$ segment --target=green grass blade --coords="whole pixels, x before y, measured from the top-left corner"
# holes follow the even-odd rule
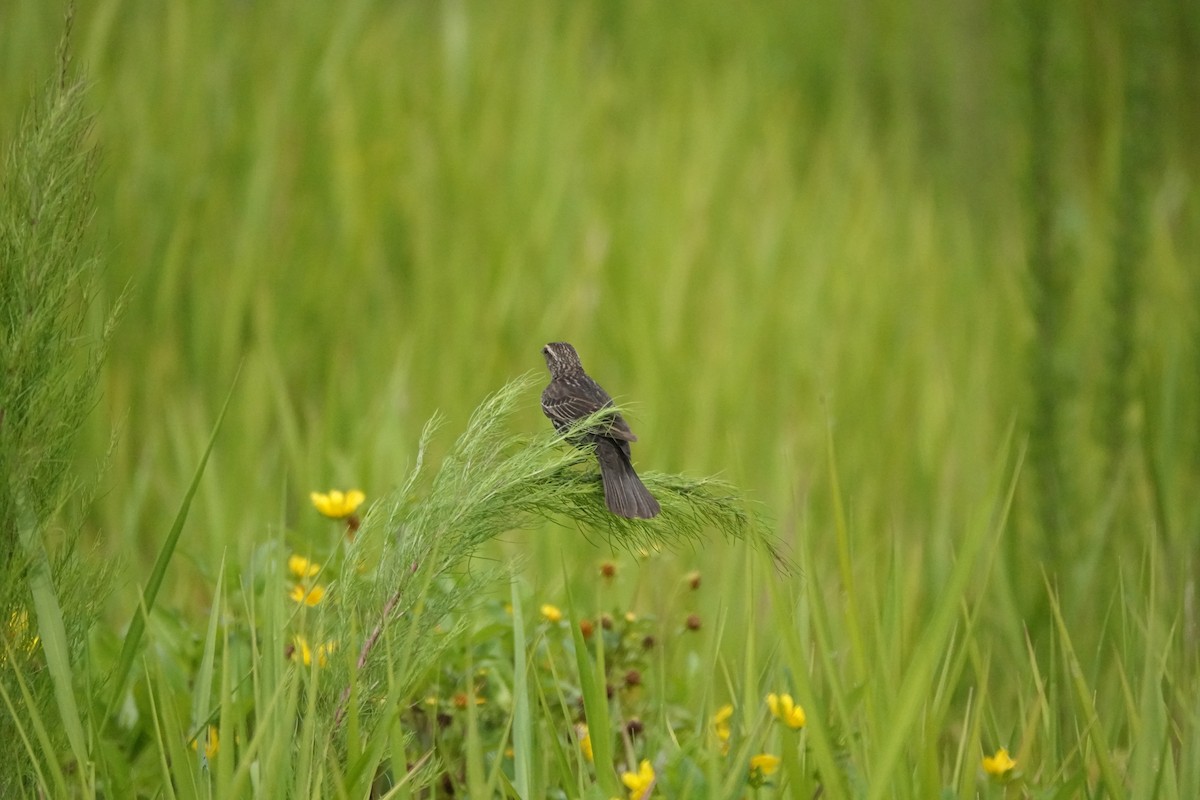
[[[475,684],[474,680],[475,670],[474,662],[468,645],[465,672],[467,677],[466,688],[467,699],[465,748],[467,788],[469,796],[482,796],[487,794],[485,788],[486,784],[485,771],[483,763],[483,746],[476,703]]]
[[[152,610],[188,515],[190,508],[235,390],[238,378],[236,374],[211,433],[209,440],[169,532],[160,550],[154,567],[142,596],[142,604],[131,620],[113,676],[113,684],[104,719],[111,719],[113,712],[120,700],[145,628],[145,620]]]
[[[76,764],[75,770],[84,782],[92,772],[82,722],[73,687],[73,673],[63,615],[51,574],[49,560],[43,544],[41,533],[25,506],[20,504],[21,537],[32,563],[29,579],[29,585],[37,617],[39,634],[48,669],[53,682],[56,703]]]
[[[862,680],[867,673],[865,646],[860,624],[861,618],[857,601],[859,594],[856,589],[848,521],[845,512],[837,464],[832,425],[827,423],[826,441],[830,483],[830,493],[836,537],[839,570],[842,581],[846,608],[845,620],[855,672],[855,680]]]
[[[912,739],[913,730],[920,724],[938,661],[945,652],[961,610],[962,599],[976,573],[980,555],[989,541],[995,546],[1008,516],[1020,472],[1018,464],[1012,471],[1006,490],[997,491],[995,501],[983,512],[984,516],[971,525],[963,541],[945,589],[915,651],[897,691],[888,729],[871,777],[870,800],[882,800],[900,780],[892,774],[895,770],[904,768],[902,761],[905,749]],[[999,460],[1000,469],[1007,469],[1009,449],[1006,445]]]
[[[224,629],[221,668],[221,682],[219,702],[221,711],[218,722],[219,742],[225,742],[227,748],[236,746],[235,715],[231,712],[235,689],[231,658],[229,630],[228,626]],[[216,792],[218,796],[229,796],[225,789],[231,784],[234,761],[233,757],[217,758],[216,771]]]
[[[596,654],[600,671],[600,679],[598,683],[595,666],[588,656],[588,648],[577,621],[578,615],[564,564],[563,571],[571,623],[570,625],[586,718],[592,746],[597,780],[607,796],[618,796],[624,793],[612,767],[613,761],[611,726],[607,695],[604,682],[603,636],[596,636]]]
[[[162,778],[163,796],[171,800],[177,796],[175,792],[175,783],[172,778],[171,762],[176,751],[175,744],[168,733],[164,732],[163,727],[164,723],[156,699],[157,692],[154,679],[147,667],[146,673],[148,690],[147,697],[150,709],[150,717],[153,724],[155,751],[158,756],[158,766],[161,771]]]
[[[529,797],[532,750],[533,740],[531,726],[531,712],[529,700],[525,633],[521,602],[516,581],[511,584],[512,617],[514,626],[514,706],[513,737],[515,788],[521,798]]]
[[[213,599],[204,649],[198,671],[195,677],[195,687],[191,712],[191,732],[189,738],[197,741],[197,750],[200,755],[200,763],[207,769],[207,761],[204,754],[204,748],[207,741],[207,729],[212,718],[211,703],[216,643],[222,606],[222,591],[224,572],[224,560],[218,573]]]
[[[1094,690],[1088,684],[1084,674],[1084,668],[1076,655],[1057,595],[1047,579],[1046,587],[1050,600],[1053,617],[1058,630],[1064,659],[1078,712],[1086,724],[1085,734],[1092,741],[1101,776],[1109,794],[1114,797],[1126,796],[1126,788],[1118,773],[1113,752],[1109,746],[1106,734],[1094,704]]]
[[[845,784],[843,772],[837,761],[835,749],[836,732],[830,729],[829,721],[824,714],[815,713],[821,706],[810,672],[799,632],[794,625],[780,625],[786,657],[797,698],[802,706],[809,712],[807,726],[808,744],[811,749],[810,757],[822,778],[822,785],[830,798],[836,799],[850,796]],[[786,587],[780,587],[780,581],[768,579],[766,583],[774,607],[786,607]]]
[[[16,654],[6,640],[4,644],[8,659],[13,662],[12,674],[17,683],[30,716],[35,735],[46,757],[44,762],[50,770],[58,796],[67,796],[65,778],[46,729],[22,672],[16,666]],[[50,786],[42,770],[42,761],[39,760],[27,733],[19,722],[20,718],[2,680],[0,683],[0,693],[16,726],[24,748],[34,766],[41,792],[50,795]]]

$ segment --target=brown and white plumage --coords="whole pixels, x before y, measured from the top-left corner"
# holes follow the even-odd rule
[[[630,443],[638,440],[621,415],[616,413],[602,426],[587,431],[578,445],[594,445],[603,483],[606,505],[612,513],[628,518],[652,518],[660,512],[660,506],[638,477],[631,463]],[[546,344],[542,351],[551,375],[551,381],[542,394],[541,403],[543,411],[560,433],[579,420],[613,405],[612,397],[584,371],[576,350],[565,341]]]

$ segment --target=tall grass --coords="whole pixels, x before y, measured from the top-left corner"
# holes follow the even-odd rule
[[[1065,468],[1064,415],[1072,401],[1065,372],[1064,330],[1068,312],[1072,278],[1059,239],[1055,217],[1060,192],[1055,167],[1059,143],[1057,118],[1059,111],[1053,99],[1055,65],[1051,43],[1058,14],[1047,4],[1027,3],[1029,101],[1027,115],[1028,151],[1029,161],[1027,183],[1029,302],[1035,326],[1029,356],[1031,470],[1034,483],[1039,535],[1033,540],[1043,563],[1058,564],[1066,549],[1078,540],[1063,541],[1076,516],[1070,484],[1072,473]]]
[[[132,283],[128,311],[96,380],[100,399],[62,469],[88,476],[119,430],[103,486],[86,511],[86,535],[123,576],[90,640],[91,677],[118,663],[121,636],[203,454],[234,373],[242,374],[147,625],[129,690],[91,755],[111,792],[248,793],[285,774],[291,794],[452,786],[459,794],[610,795],[644,757],[656,768],[661,796],[741,796],[750,757],[764,751],[784,758],[760,796],[833,795],[1197,795],[1195,619],[1189,598],[1196,575],[1198,445],[1195,246],[1196,11],[1155,2],[1153,103],[1137,111],[1139,41],[1118,9],[1076,4],[756,4],[732,19],[722,3],[490,3],[170,4],[99,0],[80,9],[72,53],[93,77],[87,100],[104,166],[94,178],[94,224],[79,248],[105,255],[93,296],[101,310]],[[358,675],[357,658],[398,586],[400,559],[370,591],[346,571],[344,526],[324,523],[306,503],[310,490],[357,486],[402,518],[433,484],[398,493],[420,452],[429,466],[451,457],[480,400],[535,367],[544,341],[574,341],[590,371],[615,392],[638,435],[635,464],[648,477],[714,475],[743,491],[800,569],[785,577],[738,537],[685,536],[660,553],[643,540],[631,552],[575,522],[507,531],[481,545],[467,567],[424,581],[444,616],[427,664],[406,639],[383,634]],[[0,20],[0,140],[19,141],[16,120],[53,64],[60,14],[40,3],[9,3]],[[357,599],[355,617],[291,602],[290,553],[309,555]],[[531,385],[516,394],[502,436],[550,436]],[[790,692],[809,712],[803,731],[787,729],[764,708],[765,693]],[[1006,785],[981,775],[981,757],[1007,745],[1019,764]],[[712,715],[731,704],[727,753],[715,742]],[[585,722],[598,746],[612,761],[589,764],[579,742]],[[372,690],[351,696],[335,736],[331,723],[347,684]],[[421,552],[447,555],[445,536],[425,533]],[[443,427],[424,438],[424,422],[438,412]],[[333,657],[319,646],[347,631]],[[219,746],[202,760],[210,725]]]
[[[0,793],[16,795],[40,784],[43,790],[95,789],[84,729],[89,709],[76,700],[80,671],[86,660],[87,632],[97,616],[107,584],[104,566],[90,562],[89,544],[81,540],[81,509],[93,500],[93,487],[70,469],[85,416],[95,403],[95,388],[111,323],[99,330],[91,323],[101,266],[84,235],[94,209],[92,195],[96,161],[89,137],[92,121],[84,102],[85,86],[70,67],[64,39],[56,73],[37,94],[16,135],[4,150],[4,176],[0,199],[0,624],[4,627],[0,661],[0,689],[7,712],[0,716]]]
[[[1155,71],[1151,54],[1160,39],[1155,9],[1147,5],[1133,10],[1129,15],[1126,37],[1122,112],[1120,126],[1118,179],[1115,192],[1112,266],[1107,292],[1109,321],[1107,357],[1100,428],[1109,463],[1106,473],[1108,481],[1118,480],[1123,467],[1127,468],[1129,431],[1128,408],[1133,394],[1131,384],[1135,368],[1135,334],[1139,323],[1138,300],[1142,284],[1141,275],[1147,248],[1151,198],[1146,183],[1155,160],[1157,138],[1154,120]]]

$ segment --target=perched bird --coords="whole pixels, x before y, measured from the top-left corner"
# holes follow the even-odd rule
[[[660,505],[642,483],[631,464],[630,443],[638,440],[620,414],[614,414],[603,424],[585,431],[577,446],[594,446],[601,473],[606,506],[613,513],[624,518],[652,518],[660,512]],[[609,394],[585,373],[577,353],[569,343],[553,341],[542,349],[551,377],[551,382],[542,393],[541,402],[542,410],[560,433],[572,424],[604,408],[612,406],[613,402]]]

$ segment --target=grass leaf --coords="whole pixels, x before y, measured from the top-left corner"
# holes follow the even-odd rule
[[[145,621],[153,608],[190,510],[191,506],[233,395],[237,380],[236,375],[211,432],[207,446],[196,468],[190,485],[183,498],[173,523],[161,547],[153,569],[142,594],[141,606],[130,621],[118,662],[111,676],[111,692],[105,715],[105,719],[111,719],[114,708],[120,701],[131,668],[145,628]]]

